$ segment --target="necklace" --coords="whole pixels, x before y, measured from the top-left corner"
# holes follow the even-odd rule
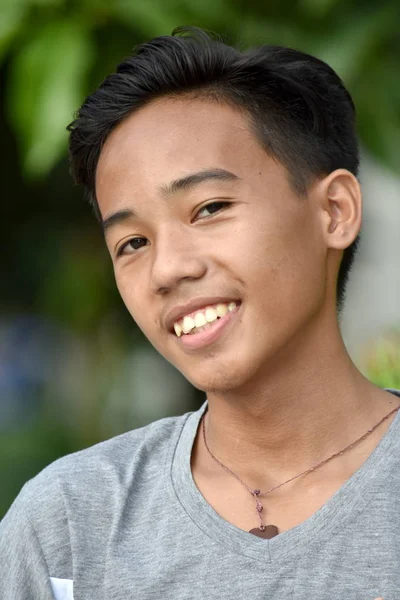
[[[239,481],[255,499],[255,506],[259,519],[260,523],[259,527],[253,528],[248,532],[262,538],[269,539],[278,535],[279,531],[276,525],[265,525],[263,521],[262,514],[264,507],[259,498],[265,496],[298,478],[311,472],[322,466],[336,457],[351,449],[358,443],[362,441],[368,436],[393,414],[399,410],[400,405],[386,415],[375,425],[359,438],[341,450],[322,460],[311,467],[283,482],[270,488],[262,493],[260,489],[252,489],[235,473],[227,467],[218,459],[213,455],[207,443],[205,427],[205,412],[203,415],[201,421],[204,444],[208,452],[215,462],[216,462],[227,472]]]

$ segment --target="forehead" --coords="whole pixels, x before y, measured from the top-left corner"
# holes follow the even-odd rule
[[[148,194],[173,180],[183,177],[189,173],[211,168],[222,168],[230,171],[242,178],[263,171],[274,162],[261,147],[241,112],[230,106],[209,100],[182,98],[163,98],[152,102],[131,115],[113,130],[107,139],[100,156],[96,176],[96,191],[100,209],[110,196],[125,199],[127,195]]]

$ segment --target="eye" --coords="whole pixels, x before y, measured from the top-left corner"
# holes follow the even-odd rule
[[[142,247],[146,246],[148,239],[139,237],[135,237],[130,239],[120,246],[117,252],[117,257],[128,254],[133,254]]]
[[[231,206],[231,202],[223,201],[214,201],[204,206],[200,209],[196,215],[196,220],[203,212],[203,216],[207,217]],[[204,216],[204,211],[208,211],[209,215],[205,214]]]

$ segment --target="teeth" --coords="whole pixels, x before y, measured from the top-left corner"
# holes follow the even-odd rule
[[[203,331],[207,329],[212,326],[212,323],[207,323],[206,321],[205,325],[202,326],[198,328],[197,327],[189,333],[192,334],[194,334],[200,332],[198,331]]]
[[[217,311],[213,308],[209,307],[211,308],[207,308],[205,312],[205,318],[208,323],[210,323],[214,321],[218,318]]]
[[[195,315],[194,322],[195,320],[195,325],[197,328],[200,327],[204,326],[207,322],[206,318],[203,313],[199,312]]]
[[[188,316],[185,316],[183,320],[183,324],[182,328],[184,333],[186,334],[190,332],[195,326],[195,322],[193,318]]]
[[[218,304],[216,308],[216,312],[218,317],[224,317],[228,312],[228,307],[225,305],[227,304]]]
[[[236,302],[231,302],[228,304],[221,303],[213,307],[208,307],[205,309],[198,311],[193,317],[189,316],[185,316],[182,320],[174,324],[174,330],[178,338],[183,334],[195,333],[192,330],[196,329],[207,328],[215,321],[219,318],[222,318],[228,314],[228,312],[233,312],[237,307]]]
[[[182,334],[182,329],[178,322],[174,324],[174,329],[177,336],[180,337]]]

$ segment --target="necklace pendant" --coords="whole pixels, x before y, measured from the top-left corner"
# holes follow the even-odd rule
[[[251,529],[249,532],[250,533],[258,537],[260,537],[266,539],[270,539],[278,535],[280,533],[279,532],[278,528],[274,525],[263,525],[261,529],[261,527]]]

